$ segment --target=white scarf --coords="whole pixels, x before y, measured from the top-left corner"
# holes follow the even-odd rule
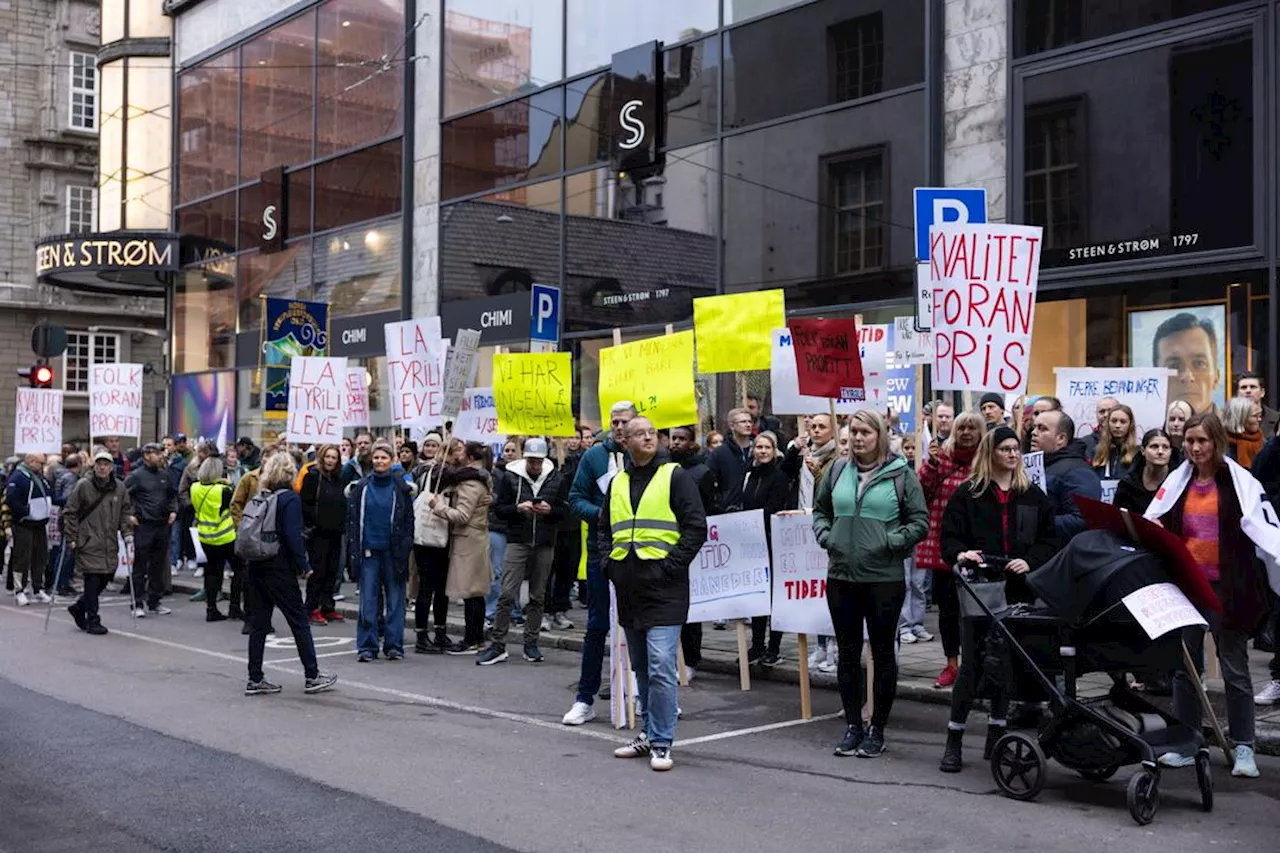
[[[1229,458],[1225,459],[1242,512],[1241,530],[1254,542],[1256,554],[1266,567],[1269,583],[1273,591],[1280,595],[1280,519],[1267,499],[1260,483],[1245,469]],[[1150,520],[1156,520],[1169,512],[1184,492],[1191,481],[1195,469],[1188,459],[1166,478],[1144,516]]]

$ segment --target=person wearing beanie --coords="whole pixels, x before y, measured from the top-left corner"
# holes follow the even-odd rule
[[[1004,399],[1002,395],[993,392],[984,394],[981,398],[979,410],[983,417],[988,431],[1004,424]]]

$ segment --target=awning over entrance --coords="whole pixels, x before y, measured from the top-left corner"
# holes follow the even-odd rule
[[[124,296],[164,297],[180,264],[179,237],[173,233],[128,231],[66,235],[42,240],[36,244],[36,273],[40,282],[72,290]]]

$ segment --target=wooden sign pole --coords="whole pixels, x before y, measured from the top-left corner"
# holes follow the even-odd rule
[[[751,685],[748,657],[748,642],[745,622],[741,620],[736,620],[736,627],[740,681],[740,690],[749,692]]]
[[[682,644],[677,644],[677,664],[678,682],[680,686],[688,686],[689,682],[688,673],[688,669],[686,665]]]
[[[632,730],[636,728],[635,702],[636,698],[633,672],[630,660],[628,647],[628,654],[624,656],[624,693],[627,712],[628,728]]]
[[[873,687],[875,677],[873,657],[868,640],[864,644],[866,659],[866,673],[864,683],[866,687],[867,700],[862,710],[864,722],[869,722],[874,712],[874,691]],[[835,637],[827,639],[829,643],[835,642]]]
[[[801,718],[807,720],[812,719],[811,688],[809,679],[808,658],[808,643],[806,634],[798,634],[798,652],[799,658],[798,662],[801,706]]]

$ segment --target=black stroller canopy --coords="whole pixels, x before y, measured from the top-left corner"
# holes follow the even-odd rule
[[[1027,582],[1032,591],[1051,608],[1054,613],[1074,627],[1081,627],[1116,605],[1128,594],[1151,584],[1173,582],[1156,555],[1105,530],[1088,530],[1075,536],[1067,546],[1040,568],[1027,576]]]

